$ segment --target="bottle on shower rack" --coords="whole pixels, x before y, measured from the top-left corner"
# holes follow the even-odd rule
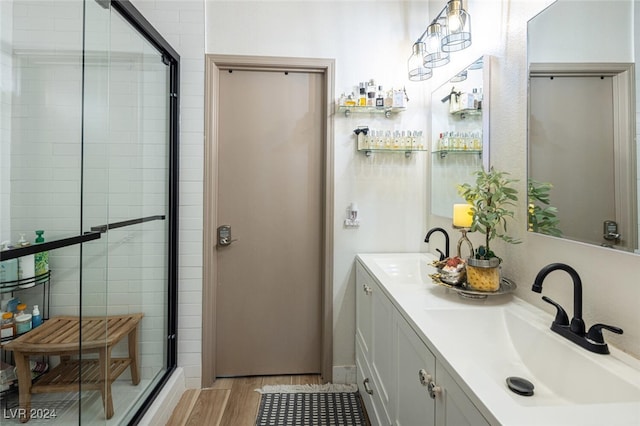
[[[38,305],[34,305],[32,313],[32,328],[35,328],[42,324],[42,318]]]
[[[35,254],[35,276],[39,276],[45,274],[49,271],[49,255],[48,251],[44,251]],[[35,240],[36,245],[45,242],[43,235],[45,231],[43,230],[37,230],[35,232],[37,236]]]

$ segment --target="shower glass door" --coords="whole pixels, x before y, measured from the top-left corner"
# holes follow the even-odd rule
[[[107,7],[92,0],[87,0],[85,9],[83,170],[82,189],[83,232],[102,232],[102,239],[83,245],[81,307],[84,334],[80,346],[82,384],[86,383],[80,403],[82,424],[100,423],[110,418],[129,421],[167,369],[167,346],[169,211],[170,146],[169,129],[170,68],[160,52],[148,41],[113,7]],[[95,392],[91,381],[99,380],[100,392]]]

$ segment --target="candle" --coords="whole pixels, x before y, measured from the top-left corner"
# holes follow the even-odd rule
[[[453,215],[453,226],[459,228],[470,228],[473,220],[472,207],[470,204],[454,204]]]

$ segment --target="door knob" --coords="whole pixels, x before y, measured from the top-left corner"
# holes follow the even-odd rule
[[[217,228],[217,246],[228,246],[233,242],[238,240],[236,239],[232,239],[231,234],[231,225],[222,225]]]

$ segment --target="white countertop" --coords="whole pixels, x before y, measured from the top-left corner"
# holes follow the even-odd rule
[[[591,353],[549,330],[553,316],[510,294],[490,297],[480,300],[462,298],[453,290],[432,283],[428,275],[436,271],[430,264],[436,257],[425,253],[382,253],[378,254],[358,254],[357,259],[373,276],[392,302],[428,347],[444,365],[490,423],[506,425],[640,425],[640,396],[640,367],[640,361],[610,346],[611,354],[603,355]],[[532,397],[516,395],[507,388],[505,380],[508,376],[526,377],[531,374],[526,362],[514,363],[513,358],[502,360],[502,349],[496,350],[489,369],[484,361],[479,361],[479,353],[490,353],[492,346],[500,348],[494,334],[481,323],[486,314],[493,318],[496,310],[508,311],[508,315],[522,319],[563,344],[562,350],[568,355],[556,359],[545,353],[536,353],[536,342],[531,342],[531,350],[521,358],[533,363],[544,363],[562,380],[563,369],[569,370],[570,365],[562,364],[583,360],[588,366],[595,362],[616,378],[611,383],[629,386],[631,396],[620,402],[610,395],[606,380],[590,379],[595,374],[584,367],[584,386],[580,386],[582,398],[575,402],[571,397],[561,398],[533,379],[536,390]],[[467,316],[472,309],[471,319],[477,316],[477,322],[468,324],[470,330],[478,330],[473,336],[461,338],[452,322],[442,321],[441,313],[453,309],[464,309]],[[516,285],[530,287],[532,283],[521,283],[515,278]],[[586,317],[587,327],[592,324]]]

